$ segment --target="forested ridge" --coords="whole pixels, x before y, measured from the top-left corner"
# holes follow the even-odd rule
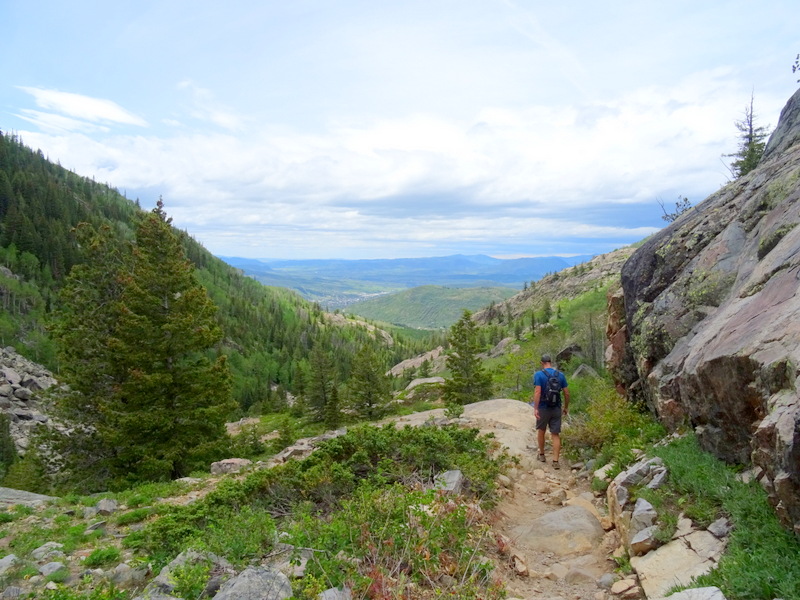
[[[96,228],[106,226],[121,240],[132,240],[136,220],[144,213],[138,204],[107,185],[80,176],[50,161],[39,151],[30,150],[18,137],[0,131],[0,265],[7,268],[0,272],[0,342],[58,372],[59,367],[55,345],[48,331],[48,322],[58,303],[58,291],[71,268],[83,260],[73,229],[81,222]],[[394,331],[392,345],[360,325],[328,319],[319,306],[286,289],[265,287],[212,255],[186,232],[176,230],[187,256],[196,267],[196,276],[218,308],[217,315],[224,337],[216,351],[226,354],[233,376],[234,396],[243,412],[258,404],[261,409],[279,408],[285,392],[300,391],[312,348],[317,347],[331,357],[338,382],[348,380],[352,359],[364,345],[372,347],[385,368],[425,348],[426,342],[409,339]]]

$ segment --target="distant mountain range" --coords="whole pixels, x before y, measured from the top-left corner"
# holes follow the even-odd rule
[[[371,297],[418,286],[433,285],[453,287],[506,287],[521,289],[525,282],[536,281],[545,275],[590,260],[591,256],[498,259],[483,255],[454,255],[445,257],[353,260],[331,259],[297,260],[253,259],[234,257],[218,257],[265,285],[294,289],[307,299],[315,301],[330,309],[341,308]]]

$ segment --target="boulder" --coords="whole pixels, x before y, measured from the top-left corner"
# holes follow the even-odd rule
[[[464,481],[463,473],[459,470],[449,470],[435,477],[434,488],[445,492],[445,493],[457,495],[457,494],[461,493]]]
[[[104,516],[108,516],[112,514],[116,511],[118,507],[118,503],[115,499],[105,498],[99,501],[96,505],[97,513]]]
[[[588,510],[580,506],[567,506],[537,519],[528,524],[516,527],[512,532],[514,541],[524,542],[526,546],[536,550],[551,552],[558,556],[565,556],[577,553],[587,553],[600,544],[604,536],[604,531],[596,517]]]
[[[224,583],[214,597],[215,600],[286,600],[292,596],[291,585],[288,578],[282,573],[274,569],[266,567],[249,567],[235,577]]]
[[[418,378],[411,381],[406,387],[406,391],[412,390],[420,385],[434,385],[443,384],[445,380],[441,377],[428,377],[426,378]]]
[[[651,599],[654,600],[727,600],[720,589],[716,587],[705,587],[703,588],[696,588],[684,590],[671,595],[665,598],[663,597]]]
[[[725,547],[725,543],[706,531],[696,531],[686,536],[671,542],[643,556],[631,558],[631,565],[638,576],[641,584],[648,598],[658,598],[664,596],[671,587],[690,585],[693,579],[709,572],[716,567]]]
[[[4,575],[5,573],[19,562],[19,560],[16,555],[10,554],[0,559],[0,576]]]
[[[215,462],[210,465],[210,472],[212,475],[216,475],[232,473],[237,473],[248,466],[252,465],[252,461],[248,459],[236,458],[230,458]]]
[[[726,462],[758,466],[765,474],[761,480],[782,523],[800,534],[800,398],[800,378],[796,378],[796,365],[800,363],[800,296],[797,292],[800,261],[800,189],[797,176],[800,159],[800,89],[788,101],[758,168],[719,190],[645,242],[622,267],[626,331],[625,365],[614,372],[632,400],[644,402],[667,427],[676,429],[688,425],[695,428],[702,447]]]

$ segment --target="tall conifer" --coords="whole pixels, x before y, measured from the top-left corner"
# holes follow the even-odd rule
[[[449,341],[451,349],[446,362],[451,374],[444,384],[444,400],[449,403],[463,405],[488,399],[491,394],[491,376],[485,371],[478,355],[479,351],[477,329],[470,312],[465,310],[460,320],[450,328]]]
[[[62,342],[66,380],[77,392],[64,401],[72,419],[78,419],[88,439],[95,444],[106,475],[117,482],[167,479],[182,476],[211,459],[226,436],[224,422],[233,405],[230,395],[230,378],[223,355],[213,360],[207,355],[222,336],[215,319],[215,307],[194,275],[194,271],[167,219],[160,199],[156,209],[140,218],[131,251],[109,261],[100,244],[87,263],[73,271],[62,296],[65,307],[57,332]],[[85,304],[93,298],[100,302],[93,308]],[[92,312],[97,318],[87,320]]]

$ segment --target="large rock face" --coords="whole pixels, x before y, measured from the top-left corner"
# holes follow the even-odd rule
[[[761,480],[783,522],[800,534],[800,403],[797,373],[800,362],[800,244],[800,209],[800,90],[785,107],[759,168],[718,191],[653,237],[632,256],[622,269],[626,324],[628,369],[619,369],[630,396],[645,401],[668,427],[689,424],[697,428],[702,446],[727,462],[751,463],[760,469]]]

